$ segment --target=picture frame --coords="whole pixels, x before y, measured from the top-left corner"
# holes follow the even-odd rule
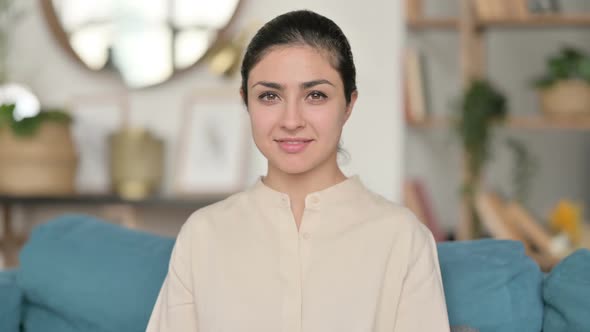
[[[76,177],[76,192],[80,194],[110,194],[112,190],[109,163],[109,146],[108,140],[110,134],[128,125],[129,105],[127,94],[119,92],[97,94],[77,95],[71,98],[67,110],[72,117],[72,134],[75,142],[78,155],[78,167]]]
[[[251,142],[250,127],[246,108],[241,99],[237,89],[209,89],[191,92],[185,101],[181,118],[181,127],[177,152],[174,183],[175,195],[184,196],[223,195],[234,193],[244,188],[246,183],[249,166]]]

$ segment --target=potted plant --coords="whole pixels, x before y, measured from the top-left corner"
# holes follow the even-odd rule
[[[571,47],[566,47],[561,50],[559,54],[550,57],[547,62],[547,72],[542,76],[536,79],[534,83],[540,93],[540,100],[542,109],[545,114],[551,116],[590,116],[590,56],[579,50]]]
[[[461,142],[464,153],[464,175],[462,189],[462,194],[465,205],[465,216],[470,223],[469,228],[471,232],[467,237],[478,238],[484,235],[481,222],[475,207],[475,198],[480,189],[481,182],[486,164],[491,157],[491,149],[493,137],[493,130],[495,126],[504,122],[508,114],[508,107],[507,98],[491,82],[484,80],[473,80],[465,91],[456,109],[457,113],[454,122],[456,132]],[[535,170],[535,159],[528,151],[525,145],[512,137],[505,141],[507,147],[511,150],[514,156],[514,166],[512,172],[512,195],[514,199],[522,203],[526,201],[531,178]]]
[[[77,165],[77,158],[74,144],[70,129],[71,120],[68,114],[59,110],[44,110],[32,116],[20,119],[15,114],[15,104],[0,103],[0,193],[14,195],[50,195],[69,194],[73,192]]]
[[[476,238],[482,235],[481,224],[475,209],[475,196],[479,189],[480,181],[486,161],[489,159],[493,125],[504,120],[507,113],[507,102],[505,96],[494,87],[490,82],[483,80],[474,80],[469,85],[460,101],[455,120],[455,130],[460,140],[465,154],[464,159],[465,175],[463,180],[462,193],[468,220],[471,222],[470,228],[472,233],[470,236]]]

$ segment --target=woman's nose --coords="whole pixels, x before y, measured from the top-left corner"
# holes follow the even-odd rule
[[[301,106],[296,102],[291,102],[287,104],[287,105],[284,111],[281,121],[281,126],[288,130],[295,130],[301,128],[305,126],[305,121],[302,112]]]

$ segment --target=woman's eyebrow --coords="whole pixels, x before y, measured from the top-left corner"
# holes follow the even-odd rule
[[[301,87],[304,89],[308,89],[315,86],[323,84],[327,84],[333,86],[335,85],[331,83],[331,82],[325,79],[317,79],[319,80],[314,80],[307,82],[301,83]]]
[[[261,85],[270,88],[275,89],[280,91],[284,89],[284,88],[281,84],[273,82],[261,81],[259,81],[251,86],[251,88],[253,88],[258,85]]]
[[[327,85],[335,86],[331,82],[325,79],[317,79],[319,80],[314,80],[306,82],[301,83],[300,86],[303,89],[308,89],[318,85],[325,84],[329,84]],[[284,86],[278,83],[274,82],[263,81],[259,81],[251,86],[251,88],[253,88],[258,85],[265,86],[265,87],[275,89],[280,91],[284,90]]]

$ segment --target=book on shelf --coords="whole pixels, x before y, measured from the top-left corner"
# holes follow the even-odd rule
[[[528,6],[528,0],[475,0],[475,11],[478,18],[483,19],[491,19],[489,20],[512,18],[519,19],[523,19],[527,17],[529,13]]]
[[[404,51],[403,80],[404,111],[406,122],[412,124],[423,123],[427,117],[427,95],[425,71],[425,59],[423,55],[418,49],[409,47]]]
[[[430,196],[421,180],[415,179],[407,179],[404,184],[404,203],[431,232],[437,242],[439,242],[447,240],[447,236],[441,227],[438,220],[435,215]]]
[[[483,225],[493,238],[521,241],[525,247],[526,251],[531,251],[527,240],[521,233],[513,221],[506,215],[505,204],[501,197],[495,193],[486,191],[481,191],[476,195],[475,204],[477,213]]]
[[[535,248],[538,251],[542,254],[551,255],[552,253],[552,236],[520,203],[513,201],[506,203],[506,214],[514,223]]]
[[[506,202],[497,194],[490,192],[480,192],[476,197],[476,209],[481,221],[492,237],[500,239],[505,239],[519,241],[523,244],[526,254],[538,263],[542,271],[548,271],[559,262],[559,257],[552,253],[553,240],[550,235],[519,203],[510,201]]]
[[[405,2],[406,18],[407,21],[418,19],[423,16],[422,15],[423,11],[423,7],[422,0],[406,0]]]

